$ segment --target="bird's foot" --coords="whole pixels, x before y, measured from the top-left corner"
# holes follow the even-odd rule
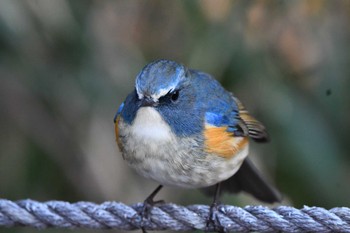
[[[138,211],[138,216],[140,216],[142,221],[144,219],[149,219],[150,214],[153,207],[158,205],[166,203],[162,200],[155,201],[151,199],[149,199],[147,198],[144,202],[142,207],[140,211]]]
[[[213,203],[212,203],[210,207],[209,214],[206,225],[207,229],[211,229],[210,228],[211,225],[215,230],[216,231],[220,233],[227,233],[228,231],[222,226],[219,218],[218,215],[220,203],[215,202]]]
[[[154,201],[153,198],[154,200],[155,195],[159,192],[162,187],[162,185],[159,185],[145,200],[142,207],[132,219],[133,221],[141,217],[141,229],[143,233],[147,233],[147,232],[144,227],[144,219],[149,220],[150,214],[153,207],[157,205],[165,203],[163,200]]]
[[[220,202],[219,200],[221,188],[221,183],[217,183],[215,187],[215,193],[214,197],[213,202],[210,207],[209,214],[207,221],[206,227],[208,230],[212,230],[213,229],[218,232],[221,233],[227,233],[228,231],[221,224],[219,217],[218,217]]]
[[[162,200],[155,201],[152,199],[147,198],[144,202],[142,207],[140,211],[139,209],[137,216],[140,216],[141,218],[141,229],[143,233],[147,233],[143,225],[144,224],[144,220],[149,220],[150,214],[153,207],[158,205],[161,204],[166,203]]]

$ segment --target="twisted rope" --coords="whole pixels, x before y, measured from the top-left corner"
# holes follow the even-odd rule
[[[31,200],[22,200],[14,202],[0,198],[0,227],[28,226],[41,229],[50,227],[59,228],[117,229],[126,230],[131,230],[140,229],[142,225],[146,230],[173,230],[177,231],[196,230],[216,231],[220,229],[225,229],[226,231],[245,232],[251,231],[266,232],[278,231],[289,232],[350,232],[350,209],[345,207],[335,208],[328,210],[318,207],[305,207],[301,209],[285,206],[280,206],[272,209],[262,206],[247,206],[243,208],[239,207],[224,205],[219,206],[216,214],[216,221],[207,227],[207,222],[209,211],[209,207],[204,205],[193,205],[185,207],[173,204],[166,204],[158,205],[152,208],[148,218],[142,220],[138,213],[144,204],[140,203],[130,206],[117,202],[105,202],[101,204],[86,202],[71,203],[60,201],[39,202]]]

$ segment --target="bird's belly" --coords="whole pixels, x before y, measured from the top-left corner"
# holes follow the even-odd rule
[[[198,144],[197,140],[193,138],[180,139],[172,139],[168,141],[138,140],[132,139],[126,143],[123,153],[125,159],[131,167],[135,169],[140,175],[153,180],[161,184],[169,186],[175,186],[187,188],[195,188],[211,186],[232,176],[238,169],[248,153],[248,145],[234,156],[228,159],[212,154],[206,152],[202,146],[190,146]]]
[[[188,188],[195,188],[211,186],[230,177],[237,171],[248,152],[248,144],[235,155],[229,158],[220,157],[204,150],[203,139],[196,137],[190,137],[182,138],[176,137],[167,124],[162,119],[158,112],[152,108],[147,107],[140,109],[132,125],[129,125],[121,120],[119,123],[119,132],[122,145],[122,150],[123,156],[127,163],[137,171],[141,175],[147,178],[153,179],[163,185],[176,186]]]
[[[216,184],[229,178],[237,172],[248,152],[248,146],[234,156],[230,159],[221,158],[216,155],[200,154],[193,155],[191,151],[186,152],[181,152],[181,155],[173,153],[169,150],[163,154],[144,154],[144,158],[135,163],[135,161],[129,162],[129,165],[135,169],[139,174],[147,178],[149,178],[163,185],[187,188],[196,188],[207,187]],[[172,157],[172,159],[167,159],[164,157]]]

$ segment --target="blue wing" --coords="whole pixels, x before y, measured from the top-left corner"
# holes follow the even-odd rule
[[[207,124],[212,125],[218,127],[227,127],[227,131],[229,132],[233,132],[233,133],[238,130],[237,126],[238,122],[237,114],[234,112],[232,112],[228,114],[226,114],[218,112],[214,112],[210,111],[211,112],[206,112],[205,116],[206,122]]]
[[[249,114],[249,113],[238,99],[232,96],[231,103],[227,104],[215,105],[222,107],[211,108],[205,114],[206,123],[218,127],[227,127],[227,131],[232,133],[236,136],[248,136],[258,142],[263,142],[268,141],[268,135],[264,126],[257,120]]]
[[[209,75],[205,73],[197,71],[191,71],[196,74],[193,81],[196,85],[201,87],[200,89],[196,89],[197,93],[197,97],[199,100],[197,103],[199,109],[205,109],[204,115],[205,117],[205,123],[213,126],[220,127],[226,127],[233,132],[236,128],[238,122],[239,116],[239,110],[237,105],[232,94],[224,89],[218,81],[214,79]]]

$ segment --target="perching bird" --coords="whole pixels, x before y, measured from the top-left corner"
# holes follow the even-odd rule
[[[241,102],[209,75],[205,73],[187,68],[173,61],[165,60],[159,60],[145,66],[137,76],[135,88],[120,106],[114,120],[115,124],[116,139],[125,161],[141,175],[157,182],[161,185],[146,199],[145,204],[154,204],[153,198],[163,185],[187,188],[206,188],[216,186],[214,202],[216,202],[221,189],[223,191],[234,192],[245,191],[261,201],[272,203],[280,200],[280,193],[266,182],[252,164],[247,157],[250,138],[258,142],[264,142],[268,140],[268,135],[264,126],[247,112]]]

